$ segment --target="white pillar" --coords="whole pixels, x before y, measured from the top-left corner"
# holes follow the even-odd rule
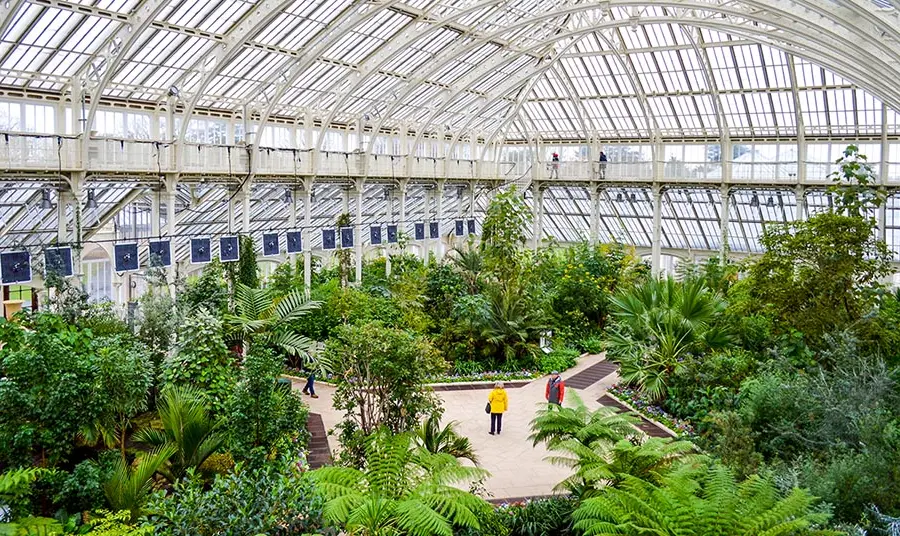
[[[62,245],[68,241],[67,228],[67,208],[69,201],[69,193],[61,190],[58,192],[57,209],[57,214],[58,218],[57,227],[57,242]]]
[[[721,186],[720,191],[721,202],[720,213],[720,257],[723,261],[726,259],[729,248],[729,241],[728,236],[730,217],[730,186]]]
[[[297,193],[293,187],[291,187],[291,197],[289,205],[289,222],[288,222],[290,231],[295,231],[297,226],[297,208],[296,199]],[[296,269],[297,253],[293,253],[288,256],[292,271]]]
[[[235,220],[235,214],[236,206],[238,201],[235,196],[233,197],[229,196],[228,205],[228,215],[227,213],[228,220],[228,232],[231,233],[235,232],[236,225]]]
[[[312,240],[311,217],[311,196],[310,192],[311,188],[305,188],[302,194],[304,209],[304,224],[302,234],[304,262],[304,288],[307,298],[309,297],[311,284],[311,267],[312,261],[311,246]]]
[[[543,236],[542,221],[543,207],[543,189],[539,183],[532,183],[531,187],[533,192],[533,229],[532,246],[534,250],[537,250],[541,244]]]
[[[389,277],[391,273],[391,259],[390,250],[392,246],[387,241],[385,235],[384,240],[385,262],[385,276]],[[386,206],[385,223],[393,223],[393,193],[392,191],[387,195],[386,202]]]
[[[653,277],[659,277],[661,269],[661,188],[655,184],[651,189],[652,195],[653,217],[651,251],[651,269]]]
[[[599,238],[599,230],[600,216],[599,212],[600,198],[600,191],[597,187],[591,186],[590,189],[590,199],[591,209],[590,218],[589,243],[592,245],[597,245]]]
[[[436,201],[436,218],[439,232],[436,244],[436,257],[438,261],[442,260],[444,247],[443,246],[443,240],[441,230],[444,218],[443,207],[443,202],[445,181],[442,180],[437,182],[437,186],[435,191]]]
[[[354,243],[356,258],[356,280],[357,284],[361,284],[362,280],[363,255],[362,234],[363,199],[364,189],[362,181],[359,181],[355,195],[355,202],[356,214],[355,221],[356,235]]]
[[[795,221],[802,221],[805,217],[806,207],[805,190],[803,186],[799,185],[795,187],[796,210],[795,215]]]
[[[154,190],[151,194],[151,208],[150,212],[151,228],[151,237],[160,237],[160,202],[161,190]]]
[[[167,215],[166,234],[171,240],[174,236],[176,231],[176,221],[175,208],[177,188],[176,180],[171,176],[166,182],[166,205]],[[174,283],[176,276],[176,260],[174,257],[171,263],[167,270],[167,279],[170,283]],[[169,291],[171,296],[175,298],[175,286],[170,284]],[[232,212],[229,206],[229,213]]]
[[[425,230],[423,244],[423,252],[422,254],[423,262],[427,264],[430,256],[431,243],[430,234],[430,221],[432,217],[431,204],[432,191],[426,188],[423,192],[423,209]]]
[[[244,190],[240,194],[242,206],[242,232],[245,234],[250,235],[251,231],[250,222],[250,193],[248,190]]]

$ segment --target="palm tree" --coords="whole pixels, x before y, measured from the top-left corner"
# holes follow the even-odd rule
[[[169,386],[163,392],[157,406],[163,429],[146,428],[139,431],[134,436],[134,440],[154,446],[158,449],[171,448],[172,453],[164,467],[160,467],[159,471],[171,482],[175,482],[182,477],[188,468],[198,467],[223,444],[226,436],[218,431],[221,423],[210,416],[200,391],[192,387],[184,386]]]
[[[291,322],[317,309],[322,303],[308,300],[303,291],[295,291],[277,298],[269,288],[252,288],[239,283],[235,288],[235,314],[225,314],[226,324],[231,327],[237,339],[243,343],[245,356],[252,344],[260,344],[273,347],[289,355],[299,357],[309,362],[316,348],[316,342],[299,334],[290,327]]]
[[[692,279],[680,284],[670,277],[664,280],[651,279],[611,299],[615,325],[607,343],[611,358],[620,364],[619,375],[625,383],[636,385],[656,400],[665,395],[669,377],[678,370],[689,356],[705,349],[722,347],[730,342],[730,337],[714,324],[727,306],[721,296],[707,288],[701,279]]]
[[[615,409],[603,406],[591,411],[574,391],[567,394],[568,405],[564,407],[550,407],[545,405],[537,411],[535,418],[531,422],[532,433],[529,437],[535,446],[543,441],[551,447],[556,444],[568,440],[573,439],[589,448],[593,447],[598,440],[612,444],[624,438],[636,435],[637,431],[632,427],[640,421],[631,414],[620,413]]]
[[[440,424],[440,416],[436,411],[426,419],[416,431],[416,442],[420,447],[433,454],[448,454],[456,458],[465,458],[478,465],[477,455],[471,445],[469,438],[460,435],[455,431],[456,421],[452,421],[442,428]]]
[[[349,467],[327,466],[308,473],[325,497],[324,514],[325,518],[344,527],[347,533],[362,536],[453,536],[453,527],[479,528],[477,514],[490,507],[485,501],[452,485],[485,477],[487,473],[481,469],[461,466],[457,459],[448,454],[434,454],[416,447],[410,434],[393,435],[382,429],[368,438],[365,448],[366,467],[362,470]]]
[[[497,352],[501,352],[507,361],[521,357],[535,350],[539,334],[544,328],[540,310],[518,284],[510,282],[488,293],[488,307],[485,323],[481,328],[481,334],[488,344],[494,347]]]
[[[698,477],[680,476],[658,485],[630,476],[626,477],[619,487],[606,487],[598,496],[584,500],[573,515],[576,530],[580,530],[586,536],[617,534],[629,536],[652,534],[656,536],[710,536],[724,534],[770,535],[813,534],[837,534],[830,531],[816,530],[817,526],[827,521],[830,515],[811,511],[815,501],[808,491],[795,488],[785,495],[781,495],[772,481],[755,475],[739,484],[728,470],[720,466],[713,466]]]
[[[176,447],[172,445],[166,445],[155,449],[148,454],[138,458],[133,468],[128,466],[125,460],[118,458],[113,462],[109,478],[103,485],[104,493],[109,504],[114,510],[126,510],[131,513],[130,522],[137,519],[152,490],[153,475],[161,471],[166,462],[176,451]]]
[[[483,254],[469,241],[465,247],[454,247],[448,256],[449,261],[460,273],[466,281],[469,288],[470,294],[476,294],[481,286],[481,282],[485,268]]]

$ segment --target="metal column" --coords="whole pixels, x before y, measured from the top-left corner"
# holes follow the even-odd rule
[[[302,234],[304,265],[304,289],[307,299],[310,295],[311,279],[311,269],[312,259],[311,246],[312,242],[311,215],[311,188],[305,188],[302,194],[304,209],[304,222]]]
[[[364,192],[364,187],[362,181],[360,181],[355,192],[356,218],[356,235],[354,243],[356,256],[356,280],[357,284],[362,284],[362,279],[363,255],[362,236],[363,196]]]
[[[442,226],[444,218],[443,209],[443,202],[445,181],[441,180],[437,184],[435,192],[436,210],[436,217],[439,231],[436,246],[436,257],[439,262],[443,256],[443,241],[440,230]]]
[[[720,257],[723,262],[726,259],[729,248],[729,242],[728,235],[730,219],[730,186],[722,186],[720,189],[721,204],[720,213]]]
[[[659,277],[661,269],[661,188],[658,185],[654,185],[651,190],[652,194],[653,218],[651,253],[651,262],[652,276]]]
[[[600,209],[600,189],[592,185],[590,188],[590,218],[589,241],[590,245],[596,245],[599,239]]]
[[[543,189],[539,183],[532,183],[531,187],[533,194],[533,229],[532,246],[534,250],[537,250],[540,246],[543,236],[542,222],[543,206]]]

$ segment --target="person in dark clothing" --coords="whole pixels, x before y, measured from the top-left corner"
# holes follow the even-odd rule
[[[565,386],[564,382],[557,371],[553,371],[550,378],[547,383],[545,391],[545,397],[550,404],[561,405],[563,401],[564,397]]]
[[[608,162],[608,159],[604,152],[601,150],[599,158],[599,179],[606,179],[606,170]]]
[[[315,372],[311,371],[308,376],[307,382],[303,388],[302,392],[309,395],[313,398],[318,398],[318,396],[315,392],[314,388],[315,376]]]

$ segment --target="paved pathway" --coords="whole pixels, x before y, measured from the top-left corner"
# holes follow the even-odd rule
[[[549,454],[543,445],[533,446],[527,438],[535,410],[544,403],[545,376],[520,387],[508,387],[509,411],[504,415],[502,434],[493,436],[489,435],[490,418],[483,412],[489,390],[451,390],[438,392],[444,407],[443,423],[457,421],[457,431],[470,438],[479,458],[480,466],[492,474],[483,485],[494,499],[548,495],[553,493],[553,487],[567,476],[567,470],[553,465],[543,459]],[[320,415],[326,430],[331,431],[341,419],[341,414],[330,406],[334,387],[321,385],[316,388],[319,399],[305,398],[314,414]],[[597,401],[618,378],[614,371],[580,389],[567,389],[567,396],[574,390],[590,408],[596,408],[600,405]],[[610,370],[602,355],[590,355],[580,359],[577,366],[561,375],[566,380],[589,368],[592,376],[599,370]],[[336,437],[328,436],[331,449],[337,448]],[[294,388],[301,389],[303,384],[294,381]]]

